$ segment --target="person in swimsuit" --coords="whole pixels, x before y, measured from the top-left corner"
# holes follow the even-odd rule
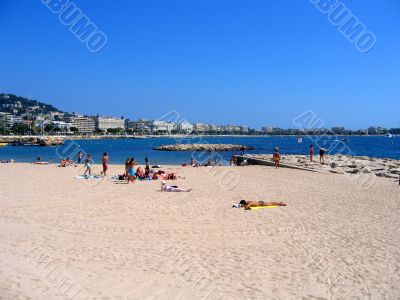
[[[251,201],[241,200],[239,204],[246,209],[250,209],[250,207],[270,206],[287,206],[285,203],[281,202],[273,202],[255,201]]]
[[[275,150],[273,156],[273,161],[274,159],[276,169],[279,169],[280,157],[279,151],[275,148]]]
[[[107,175],[106,173],[108,169],[109,159],[108,153],[103,153],[102,162],[103,167],[103,171],[101,173],[102,176],[106,176]]]
[[[319,153],[320,158],[320,162],[321,164],[325,164],[324,155],[326,151],[326,149],[324,148],[320,148]]]
[[[135,160],[132,157],[129,162],[128,167],[127,175],[128,183],[130,182],[134,182],[136,178],[135,174],[135,170],[134,167],[136,164]]]
[[[86,155],[85,164],[86,169],[83,175],[84,177],[88,172],[89,176],[93,175],[91,174],[91,170],[92,160],[90,155],[89,153]]]
[[[313,162],[314,150],[314,145],[311,144],[310,147],[310,162]]]
[[[125,162],[125,172],[124,174],[127,178],[128,174],[128,173],[130,165],[130,158],[128,157]]]
[[[137,178],[142,180],[146,179],[146,174],[145,170],[141,167],[139,167],[136,171],[135,175],[136,177]]]
[[[82,160],[83,155],[82,152],[83,151],[79,151],[77,155],[77,163],[80,164]]]
[[[177,180],[178,178],[177,174],[175,173],[162,173],[158,175],[162,178],[160,179],[167,180]]]
[[[171,186],[167,185],[167,183],[163,180],[161,184],[161,191],[164,192],[189,192],[193,189],[186,189],[188,190],[181,188],[176,187],[178,186]]]

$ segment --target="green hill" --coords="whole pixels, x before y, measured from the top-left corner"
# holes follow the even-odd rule
[[[33,111],[38,113],[47,114],[51,112],[56,112],[65,113],[50,105],[39,101],[17,96],[12,94],[0,94],[0,112],[13,113],[11,114],[20,115],[24,113],[29,110],[33,110]]]

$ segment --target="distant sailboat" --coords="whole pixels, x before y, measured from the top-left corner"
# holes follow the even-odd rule
[[[301,144],[303,140],[301,134],[299,134],[298,137],[298,144]]]

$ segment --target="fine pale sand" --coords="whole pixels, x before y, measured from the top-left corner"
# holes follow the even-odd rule
[[[160,181],[137,182],[129,185],[106,180],[74,179],[83,170],[78,167],[60,168],[53,165],[43,166],[24,164],[1,164],[0,169],[0,299],[7,299],[220,299],[318,299],[398,299],[400,294],[400,187],[395,179],[377,178],[373,188],[361,191],[348,175],[324,174],[259,166],[202,168],[167,167],[183,177],[173,183],[181,187],[194,189],[189,193],[160,193]],[[241,199],[285,202],[289,206],[249,211],[231,207]],[[123,170],[122,166],[112,166],[109,173],[113,175]]]

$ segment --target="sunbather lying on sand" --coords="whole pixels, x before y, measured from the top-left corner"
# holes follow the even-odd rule
[[[255,201],[251,201],[241,200],[239,204],[246,209],[250,209],[250,207],[270,206],[286,206],[286,204],[282,202],[273,202]]]
[[[62,159],[60,162],[60,166],[63,167],[67,167],[72,165],[75,163],[69,158],[65,158],[67,159]]]
[[[193,189],[188,189],[188,190],[181,188],[176,187],[178,186],[171,186],[167,185],[165,181],[163,180],[161,184],[161,191],[164,192],[189,192]]]

